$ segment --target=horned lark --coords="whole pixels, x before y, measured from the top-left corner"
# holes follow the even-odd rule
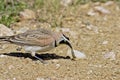
[[[40,58],[35,55],[35,52],[39,51],[42,52],[50,50],[60,45],[60,44],[64,44],[68,45],[71,49],[71,51],[73,58],[75,57],[74,54],[73,49],[70,43],[69,38],[64,35],[64,34],[56,32],[54,32],[41,28],[34,30],[29,30],[23,33],[11,36],[6,36],[0,37],[0,41],[4,41],[18,45],[23,46],[23,49],[24,47],[25,51],[30,52],[32,56],[38,59],[43,63],[45,62]]]

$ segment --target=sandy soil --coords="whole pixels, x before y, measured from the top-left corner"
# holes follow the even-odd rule
[[[18,46],[11,44],[6,44],[7,46],[4,50],[0,50],[0,54],[5,56],[0,56],[0,80],[119,80],[120,78],[120,9],[119,9],[117,4],[115,3],[109,6],[104,6],[104,3],[99,6],[103,6],[110,11],[110,14],[102,14],[98,12],[95,16],[88,16],[87,14],[89,10],[93,9],[93,4],[95,3],[91,3],[89,4],[77,6],[77,8],[72,9],[65,13],[66,17],[62,20],[63,29],[65,29],[65,34],[66,34],[70,37],[72,45],[73,45],[74,49],[78,50],[86,54],[87,58],[85,59],[78,60],[74,61],[66,57],[67,55],[67,50],[69,49],[67,46],[63,45],[60,46],[55,49],[48,52],[42,53],[38,53],[38,55],[46,61],[49,63],[45,65],[42,64],[37,60],[31,57],[29,53],[24,52],[24,50],[20,51],[17,51],[16,48]],[[41,26],[46,26],[46,24],[39,23],[33,20],[28,21],[16,23],[16,25],[12,25],[11,29],[12,28],[17,30],[23,26],[31,26],[36,25],[40,27],[41,24],[43,25]],[[53,28],[52,29],[56,30],[59,28]],[[70,29],[67,32],[66,29]],[[108,55],[107,57],[105,56]]]

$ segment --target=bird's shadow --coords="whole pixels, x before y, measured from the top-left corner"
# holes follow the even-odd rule
[[[44,54],[36,54],[36,56],[44,60],[58,59],[69,59],[71,58],[67,56],[67,57],[56,55],[55,53],[49,54],[50,53],[46,53]],[[3,53],[1,54],[9,56],[20,57],[29,58],[33,60],[38,60],[34,57],[30,55],[32,54],[28,53],[24,53],[16,52],[13,52],[9,53]]]

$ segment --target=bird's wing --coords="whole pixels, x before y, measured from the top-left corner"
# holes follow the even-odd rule
[[[51,43],[55,41],[55,40],[53,36],[52,37],[52,32],[44,29],[37,29],[39,30],[34,30],[28,31],[24,33],[13,36],[12,36],[8,39],[13,43],[21,45],[25,45],[36,46],[42,46],[40,47],[46,46],[50,44],[53,44]]]

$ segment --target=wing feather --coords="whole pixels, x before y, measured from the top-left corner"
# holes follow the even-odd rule
[[[36,29],[38,30],[34,30],[28,31],[24,33],[13,36],[12,36],[8,39],[13,43],[21,45],[25,45],[38,46],[42,46],[40,47],[45,46],[46,46],[50,44],[53,44],[51,43],[55,41],[55,40],[52,35],[53,33],[50,31],[43,29]]]

